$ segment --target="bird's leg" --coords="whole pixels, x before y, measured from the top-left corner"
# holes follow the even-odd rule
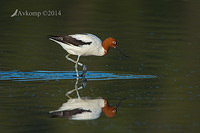
[[[83,65],[82,76],[83,77],[85,77],[86,71],[87,73],[87,69],[86,65]]]
[[[78,87],[78,80],[79,80],[77,77],[75,85],[75,89],[68,91],[65,95],[70,99],[72,99],[69,95],[75,91],[77,92],[78,99],[79,98],[81,98],[78,91],[81,89],[85,88],[87,85],[87,80],[84,76],[83,79],[82,87],[81,85],[78,89],[77,85]]]
[[[68,92],[65,94],[69,99],[73,99],[69,96]],[[71,94],[71,93],[70,92],[70,94]]]
[[[74,63],[76,63],[81,66],[83,67],[83,69],[82,74],[83,72],[82,76],[85,76],[86,71],[87,73],[87,69],[86,65],[83,64],[79,62],[72,60],[74,59],[69,58],[70,54],[68,54],[67,56],[66,54],[66,59]],[[77,57],[77,59],[78,59],[78,58]]]
[[[78,70],[78,63],[80,56],[78,54],[77,60],[75,64],[75,70],[77,75],[77,79],[79,77]]]
[[[69,95],[75,91],[77,92],[77,97],[80,98],[80,96],[78,90],[85,88],[82,86],[78,88],[78,82],[79,78],[77,77],[75,85],[74,89],[75,87],[75,89],[69,91],[65,94],[70,100],[71,98]]]
[[[77,93],[77,96],[80,100],[80,96],[78,90],[79,90],[78,86],[78,82],[79,78],[77,77],[75,85],[75,89]]]
[[[73,89],[73,90],[68,91],[65,95],[70,99],[72,99],[69,95],[75,91],[77,92],[77,95],[79,99],[80,97],[79,92],[78,91],[84,88],[82,85],[81,87]]]
[[[71,55],[69,54],[65,56],[67,60],[71,61],[71,62],[75,63],[77,62],[72,59],[68,57]],[[82,66],[83,68],[83,64],[79,62],[78,61],[78,65]]]

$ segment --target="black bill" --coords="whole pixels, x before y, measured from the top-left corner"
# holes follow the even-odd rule
[[[121,99],[117,105],[116,104],[116,108],[118,108],[120,106],[121,102],[127,99],[128,97]]]
[[[116,46],[116,47],[123,56],[130,58],[130,57],[126,55],[121,51],[119,47]]]

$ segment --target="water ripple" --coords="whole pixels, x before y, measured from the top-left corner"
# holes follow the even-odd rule
[[[75,79],[76,77],[76,75],[74,71],[35,71],[29,72],[11,71],[0,71],[0,80],[4,80],[19,81],[34,81],[49,80],[53,80],[70,79]],[[152,75],[140,75],[126,74],[110,73],[104,72],[90,71],[86,73],[86,78],[89,80],[106,80],[123,79],[142,79],[155,78],[158,76]]]

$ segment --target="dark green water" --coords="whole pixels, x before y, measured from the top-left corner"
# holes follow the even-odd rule
[[[103,132],[114,132],[163,133],[173,132],[180,133],[198,133],[200,130],[200,61],[200,20],[199,9],[200,1],[182,0],[173,1],[171,0],[155,0],[151,1],[143,0],[122,1],[110,0],[92,1],[88,0],[84,1],[46,1],[26,1],[20,0],[18,1],[1,1],[0,10],[0,86],[1,93],[0,98],[0,131],[4,133],[20,133],[24,132],[32,133],[39,132],[43,133],[66,132],[76,133]],[[112,118],[108,118],[103,114],[97,120],[80,121],[76,121],[65,119],[53,119],[49,118],[48,112],[57,109],[69,99],[65,96],[66,92],[74,88],[76,80],[74,69],[74,64],[66,60],[64,56],[67,54],[59,45],[50,41],[45,37],[48,35],[58,35],[80,33],[85,33],[85,32],[94,34],[103,40],[110,36],[116,38],[119,46],[125,54],[131,56],[131,58],[125,58],[116,49],[111,49],[105,57],[81,57],[80,61],[88,66],[88,72],[85,77],[88,78],[87,86],[79,92],[82,97],[90,97],[94,98],[101,97],[109,100],[110,104],[116,105],[121,98],[128,97],[121,105],[116,116]],[[39,17],[31,16],[11,16],[17,8],[19,11],[40,12],[51,10],[61,11],[61,15],[48,17],[43,14]],[[70,96],[76,97],[75,93]],[[81,85],[81,79],[78,84]]]

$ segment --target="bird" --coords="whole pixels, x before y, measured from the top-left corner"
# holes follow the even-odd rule
[[[63,47],[63,49],[67,51],[69,54],[65,56],[67,60],[71,61],[71,62],[75,63],[75,69],[77,77],[79,77],[78,70],[78,65],[82,66],[83,68],[83,76],[87,71],[87,66],[79,62],[80,56],[103,56],[107,54],[110,48],[115,48],[119,50],[121,54],[125,56],[126,57],[130,57],[122,53],[122,52],[117,45],[117,41],[113,37],[109,37],[102,42],[97,36],[89,33],[80,33],[82,34],[65,35],[59,36],[49,35],[48,38],[53,41],[59,44]],[[78,56],[76,60],[76,61],[72,59],[69,56],[72,55],[76,55]]]
[[[91,98],[71,98],[58,109],[59,110],[51,111],[49,113],[51,118],[66,118],[72,120],[91,120],[99,118],[102,111],[104,112],[107,117],[113,117],[116,115],[117,111],[117,107],[109,105],[108,100],[101,98],[89,99]]]
[[[73,120],[90,120],[99,118],[102,110],[107,117],[112,117],[116,116],[117,110],[119,107],[122,101],[126,100],[128,97],[121,99],[116,106],[110,106],[108,100],[107,100],[104,98],[95,98],[83,97],[81,98],[78,91],[84,88],[87,84],[87,80],[84,76],[83,83],[81,87],[77,87],[79,78],[76,79],[75,88],[76,89],[69,90],[66,94],[67,97],[69,98],[67,102],[63,103],[61,107],[58,110],[50,111],[49,112],[51,118],[67,118]],[[73,93],[75,90],[77,93],[77,98],[71,98],[69,95]]]

